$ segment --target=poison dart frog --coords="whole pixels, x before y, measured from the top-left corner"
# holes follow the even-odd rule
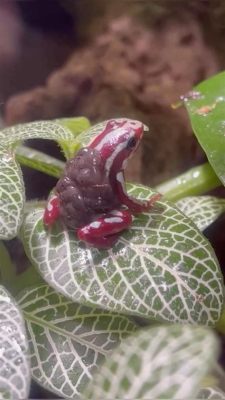
[[[43,221],[46,226],[51,226],[59,217],[67,228],[75,230],[78,239],[98,248],[110,248],[115,244],[121,232],[129,227],[132,222],[132,215],[149,210],[162,195],[156,194],[146,201],[139,200],[129,196],[126,191],[125,185],[124,172],[128,160],[133,154],[137,148],[143,135],[144,127],[141,122],[128,119],[119,120],[109,120],[103,130],[92,140],[88,146],[79,150],[74,157],[67,162],[63,176],[59,180],[55,188],[54,194],[50,198],[44,213]]]

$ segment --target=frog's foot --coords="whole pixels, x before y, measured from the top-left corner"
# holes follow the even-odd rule
[[[123,172],[119,172],[116,177],[116,180],[117,194],[122,204],[126,205],[131,212],[131,213],[135,214],[148,211],[149,210],[153,207],[154,203],[159,200],[163,196],[159,193],[157,193],[153,195],[150,199],[146,200],[137,199],[128,195],[125,184],[124,176]]]
[[[78,229],[77,234],[79,239],[86,242],[90,245],[99,248],[109,248],[113,246],[118,238],[120,232],[126,229],[131,225],[132,221],[132,216],[129,210],[114,210],[109,213],[96,219],[96,220],[87,225],[82,228]]]
[[[51,226],[59,217],[59,200],[58,196],[54,194],[49,199],[46,207],[44,213],[43,219],[44,225],[49,226]]]

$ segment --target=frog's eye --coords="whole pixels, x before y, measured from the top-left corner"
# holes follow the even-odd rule
[[[135,138],[133,137],[129,139],[127,143],[127,149],[131,149],[135,147],[137,142]]]

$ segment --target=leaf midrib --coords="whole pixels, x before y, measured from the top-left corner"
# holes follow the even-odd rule
[[[26,321],[32,322],[46,329],[46,328],[60,335],[65,337],[69,337],[70,339],[80,343],[90,348],[96,352],[101,354],[104,356],[108,356],[110,351],[106,351],[96,346],[91,342],[86,341],[82,339],[78,336],[75,336],[69,332],[65,333],[66,332],[62,329],[45,321],[45,323],[37,317],[31,315],[27,312],[23,310],[22,310],[24,317]]]

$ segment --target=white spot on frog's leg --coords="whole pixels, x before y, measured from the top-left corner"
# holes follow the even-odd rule
[[[119,217],[108,217],[110,218],[106,218],[103,220],[107,223],[111,224],[118,223],[122,223],[123,221],[123,219]]]
[[[53,206],[50,201],[47,205],[47,209],[50,213],[53,209]]]
[[[101,223],[102,222],[96,221],[93,222],[88,226],[95,229],[98,229],[100,227]]]
[[[123,170],[126,169],[128,162],[128,161],[126,158],[123,162],[122,167]]]
[[[124,177],[122,172],[118,172],[120,173],[117,173],[116,178],[119,183],[121,183],[122,187],[124,188],[125,187],[124,184]]]
[[[122,212],[118,210],[112,210],[110,213],[111,215],[121,217],[123,216]]]

